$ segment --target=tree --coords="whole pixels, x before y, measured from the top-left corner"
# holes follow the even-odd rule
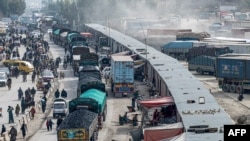
[[[0,13],[4,14],[2,15],[4,16],[8,14],[8,0],[0,0]]]
[[[23,14],[25,12],[26,4],[25,0],[8,0],[8,13],[9,15],[14,14],[19,15],[19,16]]]

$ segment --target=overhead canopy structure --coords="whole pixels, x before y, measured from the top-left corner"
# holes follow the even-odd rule
[[[87,32],[81,32],[81,35],[86,38],[89,37],[93,36],[92,35],[91,33]]]
[[[139,101],[141,102],[139,103],[144,107],[148,108],[159,107],[169,105],[174,104],[174,102],[173,98],[169,96],[170,97],[164,97],[152,99]]]

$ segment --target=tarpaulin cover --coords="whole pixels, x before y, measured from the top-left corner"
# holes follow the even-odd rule
[[[153,99],[145,100],[140,101],[140,104],[145,107],[148,108],[159,107],[167,105],[174,104],[174,102],[173,98],[169,96],[170,97],[165,97],[157,98]]]
[[[67,37],[68,32],[62,32],[61,34],[60,32],[60,37],[65,38]]]
[[[146,128],[143,129],[144,135],[144,141],[159,141],[165,139],[174,137],[179,135],[183,133],[183,127],[182,123],[175,123],[173,124],[167,124],[163,126],[158,126]]]
[[[59,35],[60,29],[58,29],[54,31],[55,36],[56,35]]]
[[[83,98],[89,98],[94,100],[98,102],[99,106],[99,111],[103,112],[102,111],[104,110],[106,103],[106,93],[102,91],[95,89],[90,89],[81,94],[79,98],[85,99]]]
[[[180,135],[169,138],[161,140],[159,141],[185,141],[185,133],[184,133],[180,134]]]

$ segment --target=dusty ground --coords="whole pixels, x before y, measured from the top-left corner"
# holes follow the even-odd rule
[[[244,104],[241,102],[237,100],[237,94],[227,93],[223,92],[218,86],[217,84],[217,80],[214,80],[216,79],[212,77],[208,77],[208,79],[203,79],[205,78],[198,75],[196,75],[197,78],[201,80],[208,89],[210,89],[212,94],[215,98],[219,105],[221,105],[232,119],[233,119],[236,124],[238,123],[237,121],[239,117],[244,116],[248,117],[247,118],[247,120],[245,124],[250,124],[250,101],[249,97],[250,95],[245,95],[245,96],[244,100],[243,98]]]

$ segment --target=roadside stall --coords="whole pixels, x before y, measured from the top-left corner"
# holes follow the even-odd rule
[[[177,123],[176,122],[176,109],[174,101],[172,97],[170,96],[165,96],[167,97],[155,98],[156,99],[141,100],[139,103],[142,108],[143,115],[142,120],[143,127],[147,127],[156,126],[163,124]]]

